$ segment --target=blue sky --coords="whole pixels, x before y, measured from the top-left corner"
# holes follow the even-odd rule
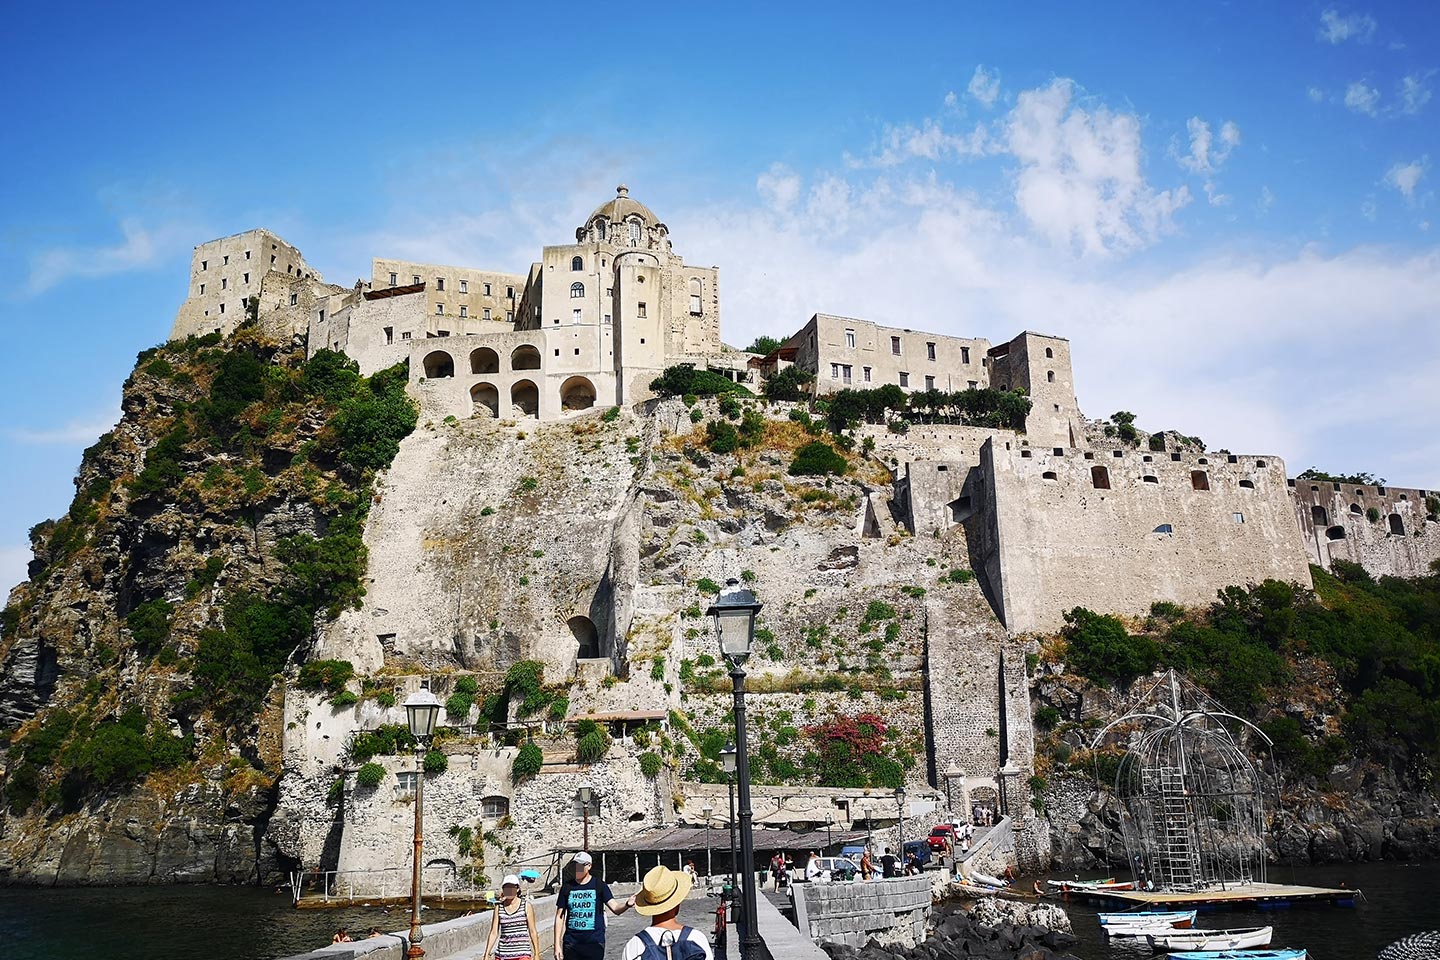
[[[1440,248],[1435,239],[1440,20],[1431,4],[1055,4],[614,6],[382,5],[10,5],[0,82],[10,95],[0,169],[0,323],[9,343],[0,363],[0,588],[22,578],[28,526],[65,510],[80,451],[117,419],[120,387],[138,351],[163,339],[184,293],[191,245],[259,225],[280,232],[334,283],[368,276],[371,256],[408,257],[523,272],[545,242],[561,242],[623,180],[668,223],[680,254],[721,268],[724,336],[742,347],[757,333],[789,334],[817,310],[1002,341],[1025,327],[1072,338],[1079,404],[1091,417],[1129,408],[1146,428],[1180,428],[1218,447],[1282,455],[1292,469],[1370,470],[1397,485],[1440,487]]]

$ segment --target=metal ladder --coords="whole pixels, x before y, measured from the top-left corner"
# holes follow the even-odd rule
[[[1178,768],[1166,767],[1159,770],[1161,803],[1163,820],[1161,840],[1167,884],[1171,889],[1196,890],[1200,870],[1199,853],[1194,847],[1190,821],[1189,801],[1185,789],[1183,773]]]

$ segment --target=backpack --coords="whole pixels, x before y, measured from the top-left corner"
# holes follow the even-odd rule
[[[703,960],[704,952],[700,945],[689,938],[692,928],[685,926],[677,934],[673,945],[663,946],[651,939],[648,928],[642,930],[636,935],[641,939],[644,949],[640,960]]]

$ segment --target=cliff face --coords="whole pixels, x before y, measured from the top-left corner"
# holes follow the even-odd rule
[[[222,348],[214,338],[173,343],[144,353],[124,389],[121,422],[85,453],[76,480],[77,497],[65,518],[35,527],[30,580],[11,592],[0,638],[0,717],[11,732],[5,774],[0,873],[11,882],[74,883],[252,880],[274,867],[275,855],[262,841],[280,768],[280,694],[273,677],[308,647],[313,625],[353,599],[365,558],[354,531],[368,504],[369,473],[389,456],[360,448],[364,432],[386,440],[388,455],[415,415],[394,375],[361,380],[334,354],[310,361],[244,331]],[[399,423],[355,425],[376,404],[399,411]]]

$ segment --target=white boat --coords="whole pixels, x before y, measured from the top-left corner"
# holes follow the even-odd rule
[[[977,873],[972,871],[965,876],[965,880],[970,883],[995,888],[1002,888],[1009,885],[1008,881],[988,875]]]
[[[1273,927],[1266,927],[1219,930],[1172,930],[1168,932],[1152,933],[1147,936],[1150,946],[1155,949],[1169,951],[1219,951],[1268,946],[1272,938]]]
[[[1146,911],[1111,913],[1098,913],[1099,922],[1106,928],[1121,927],[1154,926],[1180,928],[1188,928],[1192,926],[1197,914],[1196,910],[1186,911]]]
[[[1308,954],[1305,949],[1277,949],[1275,950],[1229,950],[1207,951],[1188,951],[1171,954],[1171,960],[1307,960]]]

